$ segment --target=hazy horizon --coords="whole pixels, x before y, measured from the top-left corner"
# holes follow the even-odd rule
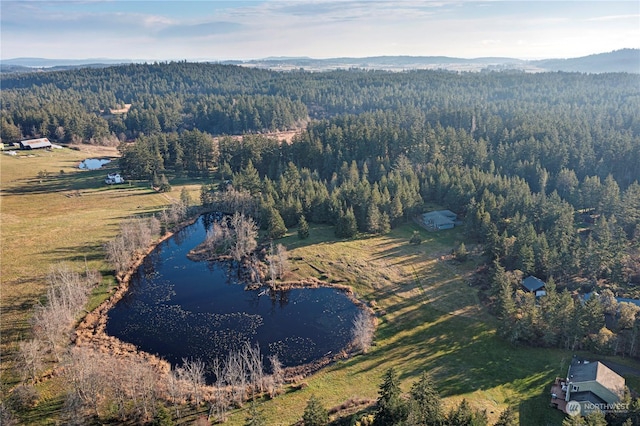
[[[312,0],[288,1],[277,0],[237,1],[194,0],[190,1],[23,1],[3,0],[0,4],[1,59],[36,58],[79,60],[90,59],[118,59],[138,61],[171,60],[210,61],[263,59],[269,57],[307,57],[317,59],[382,56],[444,56],[464,58],[501,57],[524,59],[572,58],[640,46],[640,1],[377,1],[373,2]]]

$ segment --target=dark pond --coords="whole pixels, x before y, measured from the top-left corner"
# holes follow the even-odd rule
[[[358,309],[343,293],[329,288],[307,289],[294,289],[269,295],[259,291],[244,291],[244,285],[233,278],[238,274],[226,264],[206,262],[193,262],[186,258],[187,253],[205,239],[207,218],[202,217],[194,224],[184,229],[158,247],[144,262],[132,279],[129,292],[110,312],[106,329],[107,333],[135,345],[147,352],[156,354],[175,365],[182,364],[182,358],[198,358],[210,363],[215,357],[225,357],[229,351],[239,349],[244,342],[259,343],[265,362],[270,354],[277,354],[284,366],[294,366],[314,361],[329,353],[336,353],[349,342],[352,322]]]
[[[92,170],[100,169],[102,166],[111,162],[111,160],[107,159],[85,159],[79,164],[79,168],[81,169]]]

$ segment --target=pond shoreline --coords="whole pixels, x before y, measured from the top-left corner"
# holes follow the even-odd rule
[[[110,297],[104,301],[95,309],[85,315],[76,328],[72,341],[76,346],[89,347],[99,352],[108,354],[127,359],[143,360],[147,362],[157,370],[163,373],[169,372],[172,364],[156,355],[140,350],[134,344],[125,342],[106,333],[106,326],[109,312],[127,293],[133,275],[143,263],[147,256],[161,244],[186,227],[194,224],[202,216],[202,212],[183,222],[173,231],[165,234],[153,243],[143,252],[138,254],[131,266],[124,274],[116,276],[117,284]],[[319,288],[323,287],[335,289],[344,293],[346,297],[360,309],[366,310],[374,316],[370,307],[364,302],[358,299],[350,286],[326,282],[316,278],[311,277],[303,280],[269,283],[264,282],[246,285],[245,290],[253,290],[267,285],[271,291],[284,291],[299,288]],[[337,353],[330,353],[310,363],[284,368],[285,380],[290,383],[295,383],[336,361],[348,358],[354,354],[354,344],[350,342]],[[203,257],[200,252],[200,256],[189,256],[192,260],[211,261],[224,263],[231,261],[228,256]]]

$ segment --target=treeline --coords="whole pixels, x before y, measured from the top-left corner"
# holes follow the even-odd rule
[[[416,71],[401,73],[355,70],[312,73],[298,71],[285,73],[222,65],[175,62],[156,64],[141,64],[45,73],[7,74],[0,76],[2,108],[0,116],[3,142],[12,142],[22,137],[45,136],[61,141],[106,139],[110,141],[136,138],[142,135],[199,130],[213,135],[251,133],[292,127],[305,119],[341,117],[338,122],[324,121],[316,125],[305,146],[311,152],[334,157],[337,162],[389,156],[391,163],[400,152],[418,161],[439,161],[445,164],[490,167],[492,160],[498,172],[519,175],[537,192],[564,169],[572,170],[579,182],[587,176],[598,176],[602,182],[610,173],[623,190],[639,176],[640,97],[638,76],[623,74],[584,75],[571,73],[457,73],[437,71]],[[362,127],[361,121],[367,121],[363,132],[344,138],[336,128]],[[127,113],[109,114],[109,110],[121,108],[126,104],[132,104]],[[325,152],[325,136],[333,139],[332,152]],[[573,181],[571,174],[563,175],[567,192]],[[319,164],[305,166],[323,174]]]
[[[443,406],[441,399],[430,377],[424,371],[420,377],[412,386],[408,394],[404,395],[401,389],[397,372],[393,368],[386,371],[382,382],[379,388],[379,397],[369,413],[353,415],[350,419],[338,418],[329,423],[329,413],[318,399],[313,396],[309,399],[302,417],[304,426],[321,426],[347,424],[360,426],[485,426],[489,424],[486,412],[473,409],[465,399],[461,403],[447,411]],[[516,414],[513,408],[509,407],[500,416],[495,426],[517,426]]]
[[[94,127],[108,137],[136,138],[133,144],[122,144],[121,169],[127,177],[155,180],[163,174],[208,178],[201,191],[202,204],[218,211],[246,213],[274,239],[296,225],[302,230],[307,222],[335,224],[337,236],[348,238],[360,232],[383,233],[423,212],[427,204],[438,204],[455,212],[465,221],[468,240],[482,246],[492,270],[485,283],[489,303],[504,318],[506,337],[518,343],[600,350],[604,352],[637,355],[637,313],[627,306],[611,308],[607,323],[599,313],[600,297],[583,304],[570,294],[608,288],[621,295],[637,296],[633,285],[640,283],[640,107],[639,76],[623,74],[511,73],[462,74],[431,71],[396,73],[356,70],[321,73],[284,73],[208,64],[168,63],[2,76],[2,138],[56,134],[68,138]],[[303,118],[308,113],[314,119],[289,145],[261,135],[214,139],[211,134],[241,122],[238,132],[257,132]],[[518,291],[520,277],[531,274],[555,283],[558,289],[539,301]],[[132,103],[128,113],[107,118],[99,111]]]
[[[354,232],[383,232],[423,211],[425,202],[436,202],[466,217],[468,238],[482,244],[491,258],[499,258],[503,266],[545,279],[552,276],[564,285],[577,275],[593,282],[600,280],[622,285],[640,280],[637,248],[640,218],[640,186],[636,181],[622,189],[612,174],[602,180],[596,175],[587,175],[580,180],[573,169],[564,167],[554,174],[543,169],[540,173],[542,182],[535,191],[525,177],[519,176],[513,164],[494,155],[489,146],[474,151],[459,141],[480,144],[464,130],[440,127],[433,130],[433,147],[429,143],[403,147],[409,154],[397,153],[396,139],[385,137],[387,124],[401,118],[396,112],[379,113],[346,119],[342,117],[312,125],[291,145],[279,145],[277,141],[262,137],[248,137],[241,140],[225,139],[219,143],[218,176],[231,183],[234,191],[245,191],[259,201],[263,213],[261,223],[265,227],[275,209],[287,227],[295,226],[302,215],[311,222],[336,224],[347,216],[355,218]],[[206,193],[224,192],[229,188],[212,185],[203,189],[202,201],[206,204],[213,198]],[[445,160],[457,152],[461,153],[459,164]],[[428,154],[421,158],[416,152],[421,149]]]

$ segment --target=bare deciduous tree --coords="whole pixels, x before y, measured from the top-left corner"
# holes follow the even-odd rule
[[[231,402],[235,403],[237,406],[241,406],[243,401],[245,400],[247,380],[242,358],[239,352],[235,351],[231,351],[225,360],[223,371],[225,384],[226,382],[230,388],[231,394]]]
[[[6,404],[2,401],[0,401],[0,424],[4,426],[15,426],[19,424],[18,420],[14,414]]]
[[[243,214],[235,213],[231,220],[231,224],[235,237],[235,242],[231,250],[231,255],[236,261],[240,261],[254,251],[257,246],[257,242],[258,230],[256,225],[252,218],[246,217]]]
[[[90,289],[85,283],[77,272],[73,271],[68,265],[61,264],[53,266],[48,277],[47,304],[36,306],[33,319],[33,330],[36,339],[47,345],[56,360],[60,362],[60,349],[69,339],[73,324],[80,310],[82,310],[87,302]]]
[[[102,401],[106,394],[109,382],[105,370],[102,365],[99,355],[89,348],[81,347],[74,347],[71,352],[64,369],[64,376],[69,387],[68,404],[76,409],[76,415],[81,418],[84,407],[89,408],[94,415],[99,416],[99,410]]]
[[[200,359],[196,360],[183,358],[183,365],[177,368],[179,377],[187,383],[189,387],[189,397],[196,406],[200,406],[202,395],[202,388],[205,383],[204,377],[205,365]]]
[[[166,375],[166,387],[168,396],[172,404],[175,411],[175,416],[180,419],[180,412],[179,410],[180,404],[184,398],[183,383],[175,369],[173,369]]]
[[[19,348],[17,354],[17,366],[22,376],[22,380],[25,381],[29,380],[34,384],[39,372],[42,367],[42,345],[39,339],[30,339],[32,340],[22,341],[19,344]]]
[[[364,353],[367,353],[372,344],[375,329],[372,317],[365,311],[361,310],[356,316],[353,321],[353,325],[352,334],[354,345]]]
[[[254,396],[256,391],[261,392],[263,391],[263,379],[264,375],[263,366],[263,362],[260,348],[257,344],[253,346],[246,342],[240,354],[243,360],[245,369],[247,373],[246,374],[248,378],[252,394],[252,398]]]
[[[278,244],[274,250],[272,245],[270,251],[271,252],[267,259],[269,263],[270,267],[269,268],[272,280],[276,278],[281,279],[290,269],[289,254],[286,248],[283,244]]]
[[[241,214],[249,216],[256,216],[258,209],[258,204],[256,200],[249,191],[239,191],[230,186],[225,191],[216,191],[212,193],[206,194],[204,198],[211,207],[215,210],[228,213],[233,212],[238,212]]]
[[[284,380],[284,370],[281,362],[277,354],[275,355],[270,355],[269,360],[271,367],[271,374],[269,377],[269,386],[267,386],[267,392],[269,393],[270,397],[274,397],[280,393]]]
[[[128,220],[120,225],[120,233],[112,240],[106,243],[105,248],[107,261],[112,265],[118,274],[125,272],[131,264],[136,254],[146,249],[151,243],[160,233],[160,223],[158,219],[154,217],[145,218],[139,217]]]
[[[209,421],[214,417],[217,422],[224,422],[228,419],[226,415],[229,404],[229,396],[227,390],[227,384],[225,380],[222,362],[216,357],[212,363],[211,367],[215,380],[213,384],[214,390],[210,403],[209,416]]]
[[[117,274],[120,274],[126,271],[131,260],[132,254],[127,251],[124,238],[117,236],[117,237],[109,241],[105,244],[106,260],[111,264]]]
[[[206,248],[212,252],[228,252],[234,240],[233,233],[225,219],[221,221],[216,221],[207,233],[205,244]]]

